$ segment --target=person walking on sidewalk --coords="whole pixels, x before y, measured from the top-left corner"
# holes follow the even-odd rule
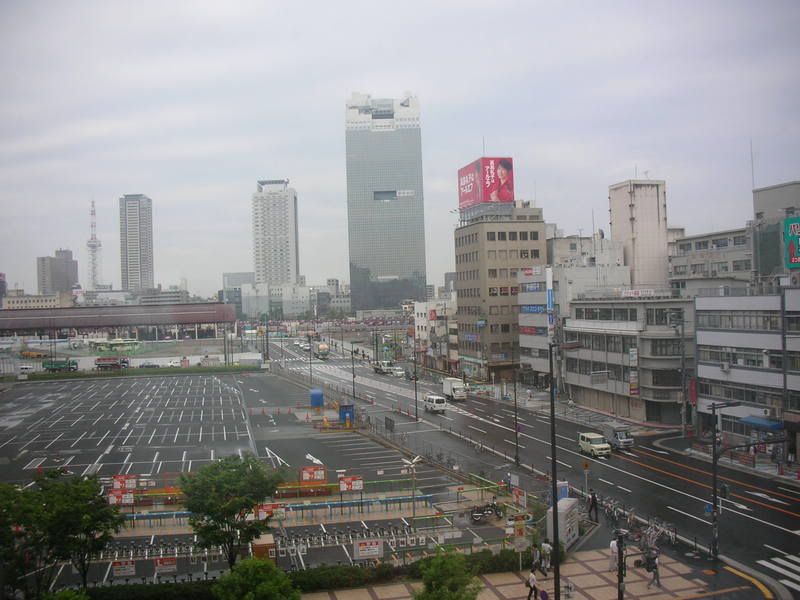
[[[541,546],[542,560],[543,571],[546,577],[548,572],[550,568],[552,551],[553,549],[552,545],[549,543],[549,539],[545,537],[545,539]]]
[[[532,559],[531,568],[534,572],[538,568],[543,574],[546,578],[547,574],[542,565],[543,558],[543,554],[539,548],[538,544],[534,544],[532,548]]]
[[[537,581],[535,573],[535,569],[532,567],[525,584],[529,589],[527,600],[539,600],[539,591],[537,585]]]
[[[594,522],[599,522],[597,496],[594,490],[590,489],[589,505],[588,516],[591,521],[592,517],[592,511],[594,511]]]
[[[609,562],[608,567],[608,571],[616,571],[618,567],[618,547],[616,538],[612,538],[609,546],[610,550]]]
[[[647,586],[648,590],[654,583],[657,587],[661,587],[660,581],[658,553],[658,549],[650,549],[646,558],[646,570],[652,573],[652,578]]]

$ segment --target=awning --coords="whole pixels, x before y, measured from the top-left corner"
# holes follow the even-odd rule
[[[745,424],[760,430],[782,430],[784,427],[783,422],[752,415],[739,419],[739,423]]]

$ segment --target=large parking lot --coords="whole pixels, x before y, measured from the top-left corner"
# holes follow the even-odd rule
[[[193,471],[217,456],[254,450],[238,382],[231,376],[178,376],[166,377],[97,380],[74,382],[31,383],[14,387],[0,396],[0,481],[29,483],[39,469],[63,467],[78,475],[96,474],[102,478],[117,474],[147,474],[165,479],[171,474]]]

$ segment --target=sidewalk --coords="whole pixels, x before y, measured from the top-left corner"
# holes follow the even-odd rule
[[[646,588],[651,576],[642,568],[634,568],[632,558],[628,559],[625,598],[645,598],[652,600],[679,598],[688,599],[711,598],[730,600],[749,600],[770,597],[765,594],[766,588],[761,588],[743,576],[725,569],[717,571],[688,565],[664,554],[660,558],[660,571],[661,587]],[[561,597],[576,600],[612,600],[617,598],[616,572],[609,572],[609,550],[582,550],[572,554],[561,567],[562,591],[568,579],[574,590],[570,597],[563,591]],[[422,587],[420,582],[406,582],[355,589],[309,593],[302,596],[303,600],[410,600],[414,590]],[[529,591],[524,584],[526,573],[507,572],[479,576],[483,587],[478,600],[526,600]],[[546,578],[539,577],[540,586],[554,599],[552,573]]]
[[[776,463],[758,462],[755,468],[731,460],[728,454],[723,454],[718,461],[718,465],[744,472],[800,485],[800,466],[796,463],[791,466],[783,466],[784,473],[779,475]],[[660,448],[676,451],[711,463],[712,458],[709,453],[698,451],[692,448],[692,444],[699,441],[695,438],[684,438],[680,436],[661,439],[655,441],[653,445]]]

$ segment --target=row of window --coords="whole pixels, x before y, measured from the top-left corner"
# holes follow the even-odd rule
[[[516,286],[512,286],[510,287],[488,287],[488,296],[516,296],[520,289]]]
[[[680,323],[683,318],[683,309],[679,308],[648,308],[646,311],[646,325],[667,325]]]
[[[752,348],[721,347],[700,345],[697,350],[698,360],[706,362],[721,363],[728,363],[733,365],[783,370],[783,354],[779,351],[770,351]],[[800,371],[800,352],[788,351],[787,356],[787,371]]]
[[[696,316],[697,328],[702,329],[751,330],[768,331],[780,331],[780,316],[777,312],[757,311],[699,311]]]
[[[470,244],[477,243],[478,239],[478,232],[468,234],[455,237],[455,247],[458,248],[462,246]]]
[[[637,347],[637,338],[634,336],[612,335],[583,333],[578,333],[571,331],[566,331],[566,337],[567,341],[576,341],[580,343],[581,347],[593,350],[620,353],[628,353],[630,349]]]
[[[594,320],[625,321],[637,321],[637,309],[633,308],[607,308],[579,307],[575,309],[575,319]]]
[[[499,231],[495,232],[491,231],[486,231],[486,237],[487,241],[526,241],[530,240],[535,241],[539,239],[539,231],[534,231],[529,232],[527,231]]]
[[[726,273],[730,271],[728,261],[723,262],[703,263],[694,263],[690,265],[674,265],[672,269],[674,275],[686,275],[689,271],[694,275],[708,275],[710,265],[710,271],[712,275],[720,273]],[[731,264],[732,271],[737,272],[745,272],[751,270],[751,259],[733,260]]]
[[[730,244],[730,238],[717,238],[711,240],[710,245],[708,240],[700,240],[693,243],[691,242],[682,242],[678,244],[678,249],[680,253],[686,253],[691,252],[694,244],[694,250],[707,250],[710,248],[727,248]],[[733,236],[732,241],[733,246],[742,246],[747,245],[747,235],[736,235],[738,236]]]
[[[502,261],[524,259],[536,259],[540,258],[540,249],[533,249],[491,250],[487,250],[487,260],[493,261],[498,260]],[[461,264],[479,261],[479,251],[456,254],[456,264]]]

